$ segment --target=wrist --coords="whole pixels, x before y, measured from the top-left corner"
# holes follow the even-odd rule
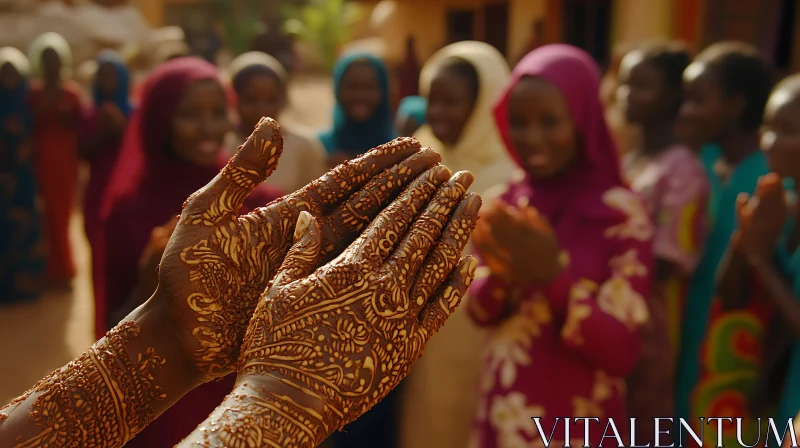
[[[277,446],[315,447],[328,437],[337,427],[327,422],[322,401],[289,384],[275,375],[261,373],[247,373],[238,375],[236,386],[221,408],[236,411],[230,414],[234,421],[224,417],[224,410],[221,416],[223,431],[230,426],[238,427],[242,423],[237,413],[244,411],[258,418],[251,420],[253,427],[236,429],[245,433],[254,431],[271,436],[270,440]]]
[[[202,384],[202,376],[198,370],[192,354],[185,341],[186,336],[182,333],[179,327],[163,304],[167,302],[166,298],[161,297],[157,290],[146,302],[133,310],[123,321],[132,320],[136,322],[141,329],[141,340],[160,353],[168,360],[168,366],[162,374],[171,378],[163,378],[168,382],[176,381],[183,384],[187,392]]]

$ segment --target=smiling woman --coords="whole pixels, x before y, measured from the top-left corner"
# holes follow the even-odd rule
[[[341,58],[334,67],[333,80],[337,103],[333,115],[333,127],[319,136],[329,155],[331,165],[335,165],[343,160],[352,158],[395,137],[389,100],[389,83],[387,70],[384,63],[377,57],[364,53],[352,53]]]

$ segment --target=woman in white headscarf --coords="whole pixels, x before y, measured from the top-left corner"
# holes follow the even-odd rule
[[[423,67],[420,79],[420,93],[428,99],[427,124],[419,129],[415,136],[422,144],[436,149],[442,156],[442,162],[454,171],[469,170],[476,176],[471,190],[481,193],[494,186],[505,183],[516,168],[503,144],[492,115],[492,107],[510,78],[510,70],[506,61],[496,49],[487,43],[472,41],[463,41],[448,46],[435,53]]]
[[[66,40],[59,34],[48,32],[36,38],[29,48],[29,60],[35,80],[31,87],[30,102],[33,118],[33,129],[34,155],[38,181],[45,211],[46,237],[49,251],[47,273],[50,280],[57,286],[67,287],[76,273],[69,237],[69,221],[75,202],[78,179],[78,155],[79,131],[83,114],[80,98],[80,87],[70,79],[72,72],[72,53]]]
[[[285,192],[293,192],[326,172],[326,154],[321,142],[311,134],[298,132],[297,127],[279,120],[280,116],[288,101],[288,76],[286,71],[277,59],[263,52],[254,51],[241,54],[230,63],[230,81],[237,98],[236,103],[239,119],[236,132],[230,134],[225,144],[233,155],[240,143],[244,141],[263,116],[274,118],[280,121],[284,136],[284,150],[279,166],[266,182]]]
[[[510,79],[510,70],[503,56],[492,46],[483,42],[465,41],[447,46],[432,56],[423,68],[420,83],[421,94],[428,98],[427,122],[414,136],[424,145],[436,149],[442,156],[442,162],[454,171],[469,170],[476,176],[471,190],[481,193],[508,182],[517,167],[509,157],[496,127],[492,112],[492,106]],[[418,361],[410,375],[404,382],[401,429],[401,447],[406,448],[464,448],[468,442],[472,417],[475,409],[476,385],[484,342],[484,333],[471,323],[463,305],[455,313],[427,347],[423,358]]]

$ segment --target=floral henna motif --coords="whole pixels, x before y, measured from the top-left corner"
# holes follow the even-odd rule
[[[166,361],[151,348],[133,358],[124,346],[139,336],[139,327],[135,322],[127,321],[117,326],[81,356],[42,380],[24,395],[6,406],[11,408],[35,394],[35,400],[28,420],[40,428],[42,432],[28,440],[18,440],[16,447],[120,447],[146,427],[154,418],[153,402],[165,398],[159,386],[154,385],[154,379]]]
[[[421,150],[414,139],[398,139],[374,149],[363,156],[342,165],[300,190],[243,216],[237,215],[247,195],[274,170],[282,148],[282,134],[276,122],[264,118],[236,155],[213,181],[188,199],[173,239],[166,251],[160,267],[160,287],[171,296],[183,298],[185,304],[176,306],[176,316],[186,329],[186,345],[203,381],[209,381],[233,372],[240,345],[258,299],[282,262],[291,245],[296,222],[300,213],[305,210],[319,220],[321,238],[319,252],[324,260],[333,257],[345,246],[407,185],[426,169],[438,163],[440,157],[431,150]],[[181,309],[188,305],[192,313],[186,313]]]
[[[284,385],[312,399],[321,406],[279,405],[291,427],[282,429],[293,435],[301,434],[310,440],[291,446],[313,446],[331,432],[354,420],[379,401],[405,377],[429,340],[459,303],[474,274],[477,263],[472,257],[457,261],[477,218],[481,200],[476,194],[464,195],[472,180],[470,173],[459,173],[441,187],[450,172],[442,167],[430,171],[415,181],[397,200],[384,210],[358,239],[336,259],[312,273],[321,255],[319,226],[309,214],[299,219],[296,230],[297,241],[288,254],[271,288],[264,292],[244,340],[239,365],[240,380],[246,381],[250,375],[276,378]],[[412,294],[412,286],[422,274],[421,267],[448,263],[453,253],[457,259],[449,268],[435,269],[426,278],[429,293],[420,287],[417,302]],[[269,432],[273,423],[265,422],[263,427],[251,433]]]

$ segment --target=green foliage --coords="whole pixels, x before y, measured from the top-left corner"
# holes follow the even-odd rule
[[[305,6],[287,5],[281,6],[281,15],[284,20],[286,31],[315,46],[319,52],[326,69],[332,69],[341,48],[349,39],[349,29],[354,22],[359,19],[360,10],[357,5],[346,0],[309,0]]]

